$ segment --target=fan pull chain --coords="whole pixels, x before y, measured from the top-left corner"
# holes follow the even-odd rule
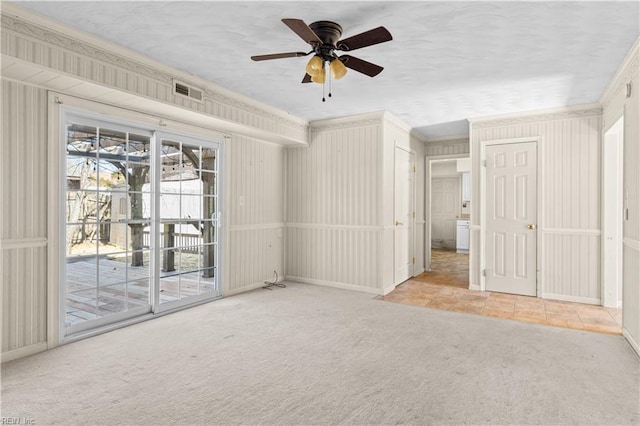
[[[325,91],[326,79],[324,79],[322,85],[323,83],[323,93],[322,102],[325,102]],[[323,60],[323,65],[322,65],[323,71],[327,72],[325,70],[325,63]]]
[[[328,73],[329,77],[329,90],[328,97],[332,97],[331,90],[332,81],[331,77],[332,77],[331,69],[330,68]]]

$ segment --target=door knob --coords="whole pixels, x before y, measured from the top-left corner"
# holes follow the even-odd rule
[[[531,230],[534,230],[536,228],[535,224],[530,224],[526,226],[528,227],[527,228]]]
[[[403,225],[401,222],[397,221],[396,220],[395,225],[398,226]]]

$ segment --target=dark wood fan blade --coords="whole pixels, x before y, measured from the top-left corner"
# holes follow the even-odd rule
[[[287,26],[306,42],[310,44],[322,44],[322,42],[309,26],[302,20],[298,19],[285,19],[287,18],[281,20]]]
[[[386,28],[381,26],[376,28],[342,40],[337,43],[337,49],[345,51],[350,51],[373,45],[385,42],[392,40],[392,36]]]
[[[252,56],[251,59],[254,61],[259,61],[277,59],[295,57],[307,56],[308,54],[309,53],[301,52],[287,52],[289,53],[284,53],[272,54]]]
[[[344,65],[347,67],[354,70],[369,76],[373,77],[379,74],[384,68],[380,66],[349,55],[343,55],[338,58],[344,63]]]
[[[303,83],[308,83],[312,82],[311,78],[312,78],[309,74],[305,74],[305,75],[302,81],[300,82]]]

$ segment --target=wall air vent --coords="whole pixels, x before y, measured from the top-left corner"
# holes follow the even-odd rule
[[[181,82],[174,80],[174,93],[179,95],[188,97],[194,100],[201,102],[203,101],[203,94],[202,90],[193,87]]]

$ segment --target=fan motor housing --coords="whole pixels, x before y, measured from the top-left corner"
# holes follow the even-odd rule
[[[310,29],[318,36],[318,38],[322,41],[323,45],[329,45],[335,49],[338,41],[339,41],[342,34],[342,27],[338,24],[334,22],[330,21],[319,21],[309,24]]]

